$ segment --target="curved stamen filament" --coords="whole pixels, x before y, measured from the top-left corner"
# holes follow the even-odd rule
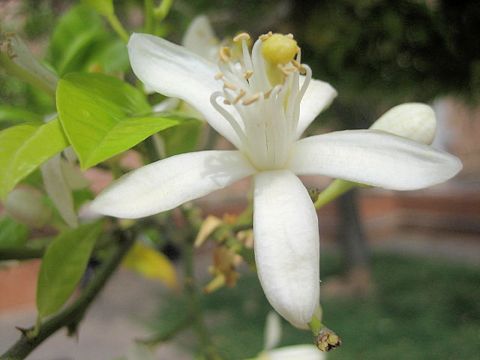
[[[229,123],[238,136],[240,140],[243,144],[247,144],[248,142],[247,137],[246,137],[244,132],[239,125],[232,115],[220,105],[216,102],[219,97],[223,97],[225,98],[223,93],[218,91],[211,94],[210,101],[212,105]]]

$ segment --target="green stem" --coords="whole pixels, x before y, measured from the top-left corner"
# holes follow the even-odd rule
[[[318,209],[329,203],[351,189],[359,185],[360,184],[339,179],[336,179],[324,190],[318,195],[317,199],[314,204],[315,208]]]
[[[116,15],[113,13],[106,15],[106,18],[113,29],[118,35],[125,43],[128,43],[129,38],[129,34],[128,33],[123,26]]]
[[[33,331],[33,327],[22,331],[22,336],[11,348],[0,357],[0,360],[20,360],[26,357],[45,340],[61,328],[66,327],[71,328],[75,326],[83,316],[90,305],[103,288],[105,284],[120,264],[123,258],[134,243],[134,237],[120,232],[121,237],[118,246],[100,268],[97,274],[86,287],[79,297],[70,305],[60,312],[41,324],[38,328],[38,334],[34,337],[26,335]]]
[[[0,65],[5,69],[7,73],[20,79],[24,81],[37,88],[42,90],[55,99],[56,89],[56,84],[51,84],[45,81],[40,77],[39,77],[20,66],[16,64],[9,58],[7,54],[0,52]]]
[[[222,359],[217,352],[212,340],[208,329],[205,324],[202,311],[201,300],[197,288],[194,270],[194,250],[193,243],[200,224],[198,220],[193,214],[193,212],[187,209],[183,209],[184,216],[189,221],[192,232],[184,237],[181,242],[184,265],[185,278],[184,283],[185,290],[189,303],[190,311],[193,317],[193,327],[196,333],[200,343],[201,350],[207,360],[220,360]]]
[[[162,0],[161,4],[156,8],[154,9],[154,13],[156,18],[158,21],[162,21],[168,14],[173,4],[173,0]]]
[[[20,247],[22,248],[6,248],[0,249],[0,261],[11,260],[26,260],[40,258],[43,256],[45,249],[43,248],[33,249],[35,248]]]
[[[154,22],[155,18],[154,9],[154,4],[153,0],[144,0],[144,10],[145,15],[144,30],[146,33],[153,34],[154,32],[154,28],[155,24]]]

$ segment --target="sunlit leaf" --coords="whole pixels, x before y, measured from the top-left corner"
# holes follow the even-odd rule
[[[48,247],[43,258],[38,279],[36,300],[39,316],[43,318],[59,310],[73,293],[85,270],[96,240],[100,234],[101,228],[100,223],[81,225],[76,229],[65,231],[53,240]]]
[[[175,288],[177,285],[176,271],[169,259],[164,254],[159,252],[152,248],[137,242],[129,252],[124,260],[124,265],[145,277],[158,280],[171,288]]]
[[[20,125],[6,129],[0,132],[0,198],[4,198],[7,193],[21,180],[33,171],[45,161],[69,145],[58,120],[56,119],[46,124],[40,125]]]
[[[57,91],[57,106],[63,126],[69,139],[79,158],[83,168],[87,168],[129,149],[156,132],[163,130],[181,123],[184,119],[177,116],[161,114],[148,116],[151,110],[143,94],[130,85],[116,78],[100,74],[91,74],[71,73],[60,81]]]

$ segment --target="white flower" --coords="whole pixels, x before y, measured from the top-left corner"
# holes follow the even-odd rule
[[[243,50],[239,59],[235,59],[226,48],[221,49],[219,66],[179,46],[151,35],[133,34],[128,45],[131,64],[136,75],[145,83],[164,95],[179,98],[193,105],[216,130],[237,147],[237,151],[203,151],[178,155],[153,163],[124,176],[101,194],[92,205],[96,212],[122,218],[138,218],[173,209],[183,203],[201,197],[247,176],[254,175],[254,248],[259,278],[268,299],[277,312],[297,327],[306,328],[319,301],[319,240],[317,215],[307,191],[296,175],[324,175],[396,190],[413,190],[440,183],[454,176],[461,168],[461,163],[456,157],[404,138],[372,130],[343,131],[299,139],[305,129],[337,94],[327,83],[312,79],[310,67],[300,64],[300,52],[290,36],[263,36],[254,43],[251,56],[247,46],[248,34],[237,36]]]
[[[313,345],[304,344],[302,345],[297,345],[279,348],[277,349],[271,350],[263,354],[259,358],[259,360],[324,360],[326,357],[324,353],[319,350]]]
[[[264,338],[265,340],[264,351],[259,354],[254,360],[324,360],[326,357],[325,353],[321,352],[316,346],[309,344],[296,345],[276,348],[280,342],[281,334],[282,332],[280,319],[277,314],[272,312],[268,314],[266,324]]]
[[[417,142],[429,145],[433,142],[436,130],[436,120],[434,111],[430,106],[420,103],[406,103],[394,107],[388,111],[372,124],[371,129],[384,131],[396,135],[410,139]]]

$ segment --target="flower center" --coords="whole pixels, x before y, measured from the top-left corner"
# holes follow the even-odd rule
[[[240,56],[234,56],[235,50],[224,46],[219,52],[219,72],[215,78],[223,83],[222,91],[214,92],[211,96],[211,102],[214,107],[230,124],[239,137],[241,144],[239,148],[258,170],[281,169],[285,167],[290,155],[291,146],[296,139],[296,129],[298,124],[301,100],[311,79],[311,69],[306,65],[301,64],[301,51],[291,34],[285,35],[268,33],[259,37],[250,53],[248,43],[251,37],[244,32],[234,37],[234,42],[241,45]],[[300,88],[300,74],[305,74],[303,83]],[[223,98],[223,106],[218,103],[218,98]]]

